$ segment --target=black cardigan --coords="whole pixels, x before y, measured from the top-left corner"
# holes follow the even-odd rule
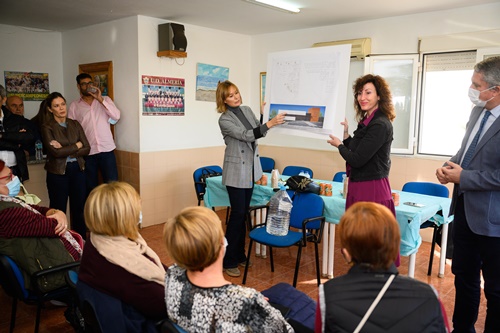
[[[349,177],[349,181],[367,181],[388,178],[391,164],[390,157],[391,146],[393,139],[393,127],[391,122],[386,115],[379,111],[376,111],[372,119],[366,127],[361,121],[354,133],[354,137],[348,137],[338,148],[341,155],[351,167],[351,171]]]

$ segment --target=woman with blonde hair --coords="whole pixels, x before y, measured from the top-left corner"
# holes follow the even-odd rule
[[[79,273],[79,281],[101,292],[118,299],[124,303],[132,306],[147,318],[156,319],[164,318],[166,313],[164,298],[164,287],[165,269],[158,256],[146,243],[138,230],[138,223],[142,221],[141,202],[139,195],[132,186],[124,182],[111,182],[97,187],[90,193],[85,206],[85,220],[90,233],[90,238],[87,242],[84,250]]]
[[[283,317],[279,311],[271,306],[262,294],[253,289],[232,284],[224,278],[223,269],[223,259],[227,245],[220,220],[216,213],[205,207],[190,207],[182,210],[177,216],[166,223],[164,231],[164,238],[168,254],[177,263],[168,268],[165,283],[165,299],[168,317],[188,332],[219,332],[223,333],[244,332],[293,332],[292,328]]]
[[[218,84],[216,92],[216,99],[217,111],[222,114],[219,119],[219,126],[226,146],[224,155],[222,183],[226,187],[229,197],[231,209],[226,231],[226,236],[228,243],[227,252],[223,264],[225,273],[233,278],[241,275],[238,266],[244,266],[246,261],[245,248],[245,236],[246,232],[245,217],[250,205],[254,183],[261,179],[263,173],[259,157],[257,139],[265,136],[269,129],[284,122],[285,113],[280,113],[265,123],[261,125],[250,107],[242,105],[242,98],[239,90],[235,84],[226,80]]]
[[[429,285],[405,276],[400,276],[394,264],[394,259],[399,251],[400,237],[399,226],[392,212],[386,207],[376,203],[366,202],[358,202],[351,206],[341,218],[338,229],[341,245],[341,253],[352,266],[347,274],[328,281],[319,287],[319,300],[316,315],[316,332],[409,332],[449,332],[446,315],[434,289]]]

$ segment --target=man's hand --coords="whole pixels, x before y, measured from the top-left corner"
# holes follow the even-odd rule
[[[441,167],[436,170],[436,174],[437,178],[441,184],[445,184],[450,182],[452,183],[459,184],[460,182],[460,176],[463,169],[462,168],[459,164],[454,163],[450,161],[446,161],[446,166]]]
[[[97,91],[93,93],[93,92],[88,91],[89,94],[96,99],[101,103],[103,103],[104,99],[100,90],[98,87],[94,86],[94,87],[96,90]]]

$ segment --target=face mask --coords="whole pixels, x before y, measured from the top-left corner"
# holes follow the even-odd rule
[[[14,197],[19,194],[20,190],[21,183],[18,177],[16,175],[10,182],[6,184],[6,185],[9,190],[9,195],[10,197]]]
[[[222,255],[225,255],[227,246],[228,246],[228,242],[225,236],[224,238],[224,242],[223,246],[224,250],[224,254]]]
[[[495,87],[496,86],[494,86],[487,89],[481,91],[474,89],[470,87],[469,90],[468,95],[472,103],[480,107],[484,107],[488,101],[489,101],[494,98],[493,97],[486,101],[481,100],[479,97],[479,95],[483,92],[491,89]]]

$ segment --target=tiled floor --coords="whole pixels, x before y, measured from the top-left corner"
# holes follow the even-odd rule
[[[263,290],[279,282],[285,282],[292,283],[296,254],[296,248],[289,249],[277,249],[273,250],[275,261],[275,272],[271,273],[269,259],[264,259],[255,257],[251,258],[254,264],[249,271],[246,285],[259,290]],[[450,320],[453,312],[454,294],[453,276],[450,270],[449,260],[447,264],[444,278],[437,278],[439,257],[435,255],[432,276],[427,277],[427,270],[430,247],[430,243],[422,243],[416,261],[415,278],[421,281],[432,284],[438,292],[444,305]],[[310,245],[303,250],[301,265],[299,272],[297,288],[316,300],[318,287],[317,289],[314,264],[314,247]],[[65,322],[63,314],[65,308],[59,308],[47,303],[42,312],[42,318],[40,326],[40,332],[73,332],[71,326]],[[164,249],[162,238],[162,224],[142,229],[141,233],[148,243],[157,253],[165,264],[169,265],[173,262],[168,258]],[[35,306],[30,306],[20,303],[18,307],[15,332],[33,332],[35,311]],[[0,294],[0,332],[8,332],[11,301],[1,289]],[[339,241],[336,240],[334,276],[346,274],[348,267],[338,249]],[[478,322],[475,327],[478,332],[483,331],[486,311],[484,295],[483,293]],[[408,274],[408,257],[403,257],[399,270],[401,274]],[[241,284],[242,278],[227,278],[235,284]],[[225,221],[225,215],[221,213],[221,220]]]

